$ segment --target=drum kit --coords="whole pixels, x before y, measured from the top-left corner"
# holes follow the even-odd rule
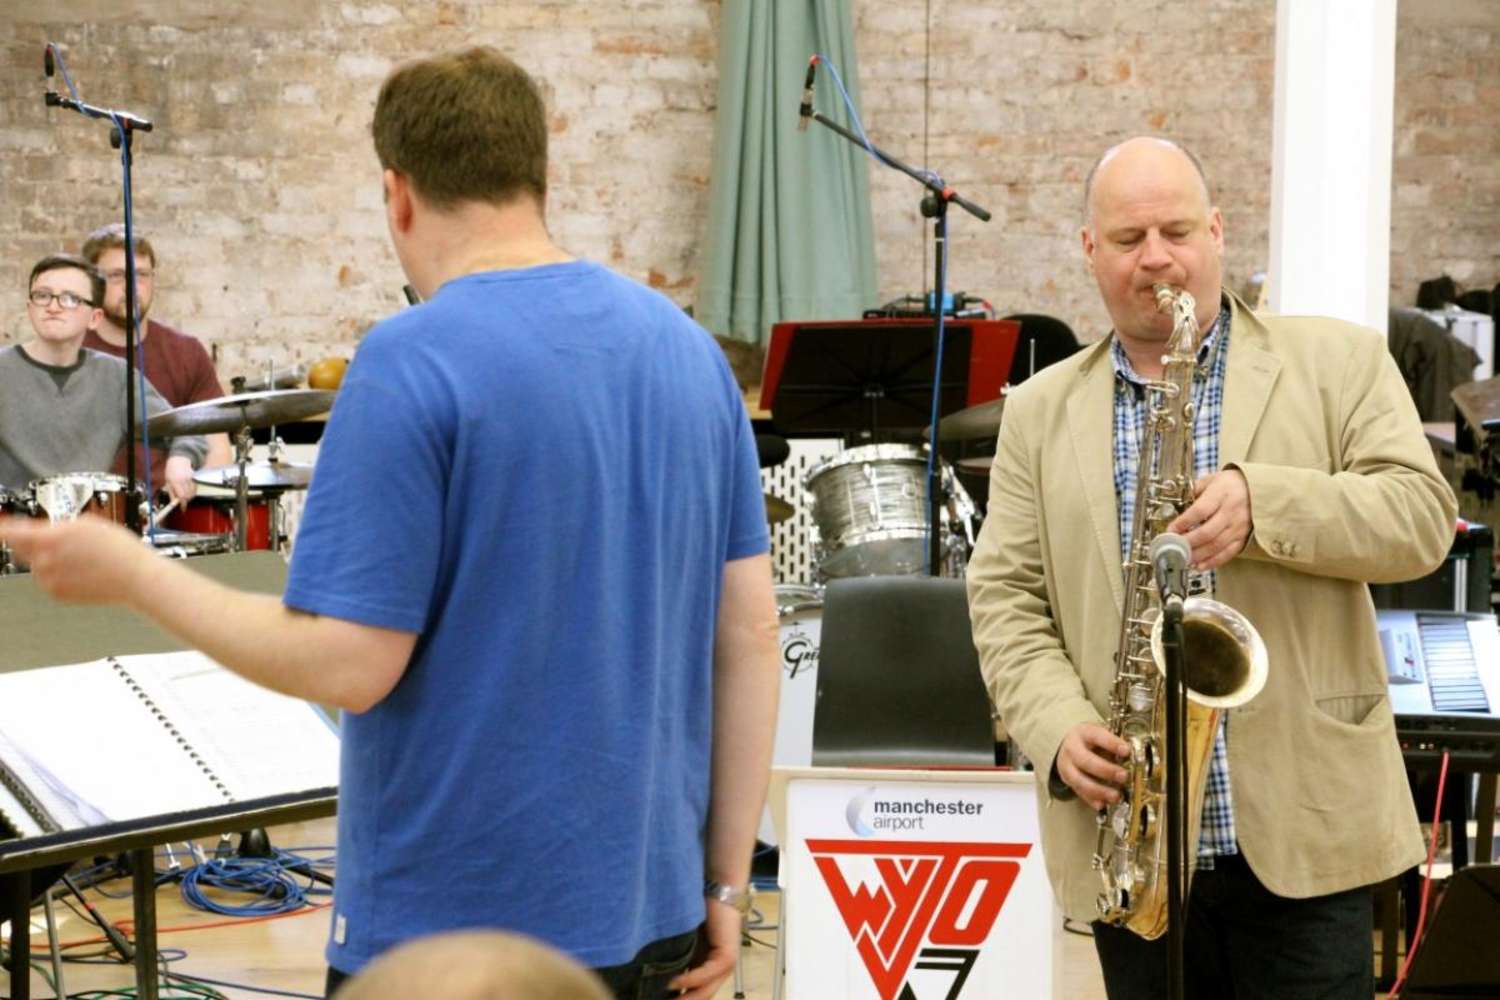
[[[186,435],[225,433],[233,436],[235,462],[199,470],[194,477],[197,484],[225,491],[214,495],[201,494],[182,506],[174,500],[145,517],[144,490],[118,475],[89,472],[68,473],[34,480],[22,492],[0,488],[0,515],[45,518],[54,523],[92,514],[126,525],[128,503],[141,504],[144,540],[164,555],[177,557],[261,549],[283,551],[289,539],[282,500],[286,492],[309,487],[313,466],[282,460],[283,446],[275,433],[276,425],[324,414],[332,408],[335,392],[321,389],[275,389],[237,394],[190,404],[154,415],[146,421],[146,435],[157,440]],[[252,430],[269,428],[270,454],[265,462],[251,462]],[[0,574],[22,570],[0,548]]]
[[[811,763],[812,721],[816,697],[824,586],[831,579],[876,575],[913,575],[927,572],[930,522],[926,500],[927,446],[883,442],[848,448],[814,466],[801,481],[813,523],[810,533],[817,581],[813,583],[783,583],[775,585],[783,672],[773,761],[780,765],[803,766]],[[942,576],[963,577],[981,519],[980,513],[957,473],[987,477],[992,456],[939,460]],[[998,433],[1004,397],[955,412],[938,422],[939,444],[992,441]],[[767,493],[767,517],[773,525],[789,519],[796,510],[792,503]],[[768,817],[762,820],[760,840],[775,843]]]

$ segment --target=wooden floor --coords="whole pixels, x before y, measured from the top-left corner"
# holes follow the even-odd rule
[[[329,910],[325,907],[267,919],[229,918],[193,909],[182,900],[175,885],[158,890],[159,946],[184,953],[170,962],[170,971],[232,984],[215,986],[227,997],[240,998],[268,996],[242,987],[249,986],[295,996],[321,997],[325,974],[322,954],[329,927]],[[1063,976],[1059,995],[1072,1000],[1104,1000],[1105,996],[1091,941],[1085,936],[1063,934]],[[746,949],[743,971],[746,1000],[771,1000],[774,930],[764,927],[749,932],[756,941]],[[133,968],[118,963],[88,964],[69,962],[63,966],[67,992],[133,987]],[[330,845],[333,841],[333,819],[271,829],[270,836],[275,846],[291,849]],[[56,910],[62,943],[91,942],[68,950],[74,955],[101,952],[101,938],[93,925],[58,903]],[[108,918],[130,925],[130,899],[108,899],[91,890],[86,894]],[[756,906],[764,925],[775,926],[780,898],[775,893],[758,896]],[[48,966],[45,928],[34,926],[33,957],[42,966]],[[31,981],[32,996],[39,1000],[55,996],[49,981],[34,970]],[[124,893],[130,885],[124,878],[103,888]],[[729,1000],[736,995],[728,981],[715,1000]],[[182,995],[163,991],[163,997]]]

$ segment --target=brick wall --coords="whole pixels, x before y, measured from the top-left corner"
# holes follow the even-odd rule
[[[1393,304],[1414,305],[1419,282],[1447,272],[1464,288],[1491,288],[1500,282],[1500,61],[1494,48],[1500,40],[1500,4],[1489,0],[1400,0],[1397,50],[1393,172],[1391,290]]]
[[[162,253],[156,314],[211,342],[225,377],[273,359],[278,365],[350,351],[363,328],[401,306],[402,276],[387,242],[367,124],[379,79],[401,59],[474,42],[496,43],[544,79],[552,117],[551,226],[560,242],[691,303],[708,193],[720,4],[715,0],[531,0],[504,4],[475,0],[220,0],[210,5],[181,0],[61,0],[5,4],[0,35],[0,274],[0,337],[27,333],[20,292],[31,261],[60,245],[75,250],[87,229],[119,217],[118,164],[102,125],[41,106],[40,54],[44,39],[60,42],[86,101],[126,107],[155,119],[159,130],[138,140],[135,202],[138,223]],[[1106,144],[1142,131],[1173,135],[1202,154],[1227,222],[1227,279],[1235,286],[1263,265],[1267,246],[1275,4],[1269,0],[1143,0],[1127,5],[1050,0],[854,0],[866,120],[873,138],[897,154],[942,170],[948,181],[996,214],[988,225],[954,212],[949,288],[987,296],[1000,311],[1052,311],[1092,338],[1107,324],[1077,247],[1082,177]],[[1500,186],[1490,122],[1500,104],[1500,78],[1487,50],[1500,19],[1500,5],[1482,0],[1402,0],[1392,282],[1397,299],[1408,302],[1419,279],[1442,270],[1480,286],[1496,281]],[[911,182],[884,170],[872,173],[881,298],[917,291],[929,283],[928,239]]]

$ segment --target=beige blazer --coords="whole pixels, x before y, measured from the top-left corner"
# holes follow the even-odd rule
[[[1437,469],[1407,389],[1379,333],[1333,319],[1258,317],[1231,295],[1232,323],[1225,382],[1219,459],[1242,470],[1250,487],[1254,532],[1246,550],[1217,572],[1217,597],[1247,615],[1269,647],[1269,677],[1262,693],[1228,719],[1228,747],[1237,836],[1245,858],[1268,889],[1287,897],[1316,896],[1378,881],[1420,861],[1423,851],[1386,693],[1386,671],[1366,582],[1400,581],[1424,575],[1440,564],[1455,539],[1456,500]],[[1056,896],[1069,917],[1093,920],[1100,880],[1089,864],[1097,842],[1094,812],[1077,799],[1052,798],[1045,781],[1065,733],[1078,722],[1105,720],[1124,598],[1112,456],[1113,371],[1107,339],[1035,375],[1008,397],[992,469],[988,514],[967,573],[973,628],[987,686],[1009,734],[1035,765],[1046,863]]]

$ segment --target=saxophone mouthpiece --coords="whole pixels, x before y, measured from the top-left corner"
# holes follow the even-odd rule
[[[1176,295],[1175,291],[1168,283],[1162,282],[1153,285],[1158,311],[1165,312],[1172,310]]]

